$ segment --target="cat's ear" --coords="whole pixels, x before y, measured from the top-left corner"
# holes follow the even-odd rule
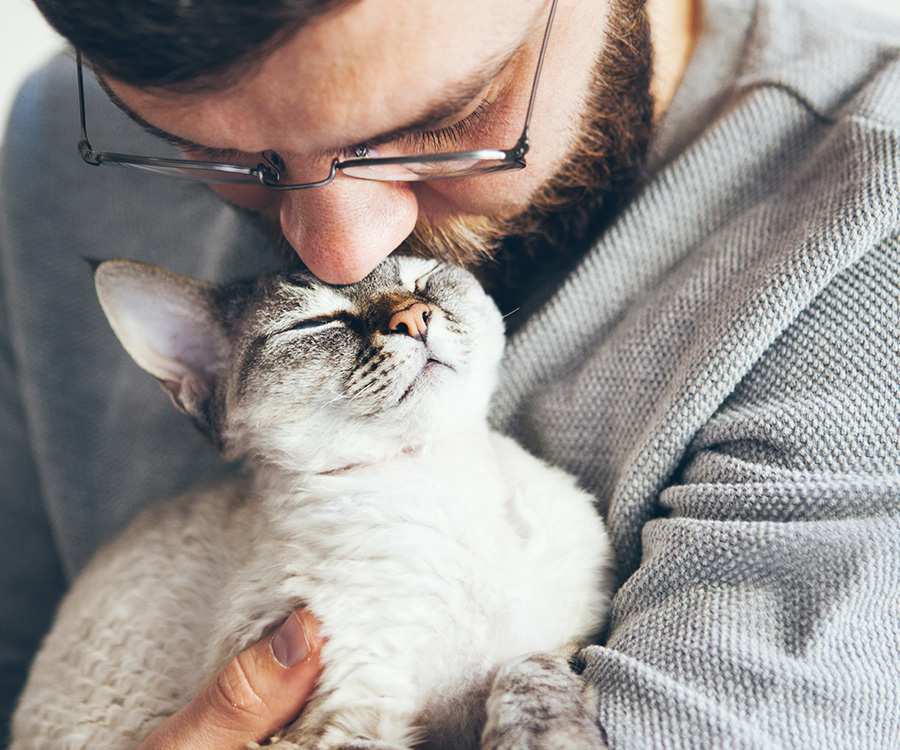
[[[159,380],[178,407],[208,429],[205,417],[214,382],[226,368],[231,347],[222,324],[218,302],[219,288],[157,267],[130,261],[113,260],[97,264],[94,273],[95,285],[102,308],[121,343],[137,364]]]

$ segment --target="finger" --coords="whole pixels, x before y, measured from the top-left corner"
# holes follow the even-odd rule
[[[158,727],[140,746],[139,750],[241,750],[249,743],[261,741],[291,722],[300,712],[311,694],[321,670],[320,657],[321,642],[318,633],[318,622],[307,612],[298,609],[271,635],[237,655],[189,704]]]

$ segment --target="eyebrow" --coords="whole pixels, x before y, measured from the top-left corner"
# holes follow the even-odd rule
[[[443,96],[439,102],[414,121],[389,131],[367,138],[364,143],[378,145],[398,140],[418,132],[435,128],[470,105],[500,74],[519,53],[526,44],[524,40],[505,53],[491,58],[477,71],[466,79],[453,85]],[[112,103],[148,134],[182,150],[201,152],[220,151],[209,146],[197,143],[170,133],[154,125],[135,112],[119,97],[101,74],[94,71],[97,81]]]

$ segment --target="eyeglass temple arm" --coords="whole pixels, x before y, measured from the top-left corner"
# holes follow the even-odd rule
[[[101,162],[100,158],[93,150],[88,139],[86,132],[86,122],[82,59],[80,51],[76,49],[76,66],[79,101],[79,109],[81,136],[78,146],[79,153],[84,161],[88,164],[95,166],[99,166]]]
[[[513,150],[517,153],[521,154],[520,159],[529,150],[530,144],[528,136],[528,132],[533,111],[539,82],[542,70],[545,55],[552,26],[557,6],[558,0],[553,0],[545,29],[540,53],[526,113],[525,123],[522,135]]]

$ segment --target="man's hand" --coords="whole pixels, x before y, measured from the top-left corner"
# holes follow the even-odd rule
[[[190,703],[155,729],[140,746],[138,750],[242,750],[248,743],[261,741],[291,722],[300,712],[311,694],[321,669],[318,624],[309,613],[298,609],[272,635],[237,655]]]

